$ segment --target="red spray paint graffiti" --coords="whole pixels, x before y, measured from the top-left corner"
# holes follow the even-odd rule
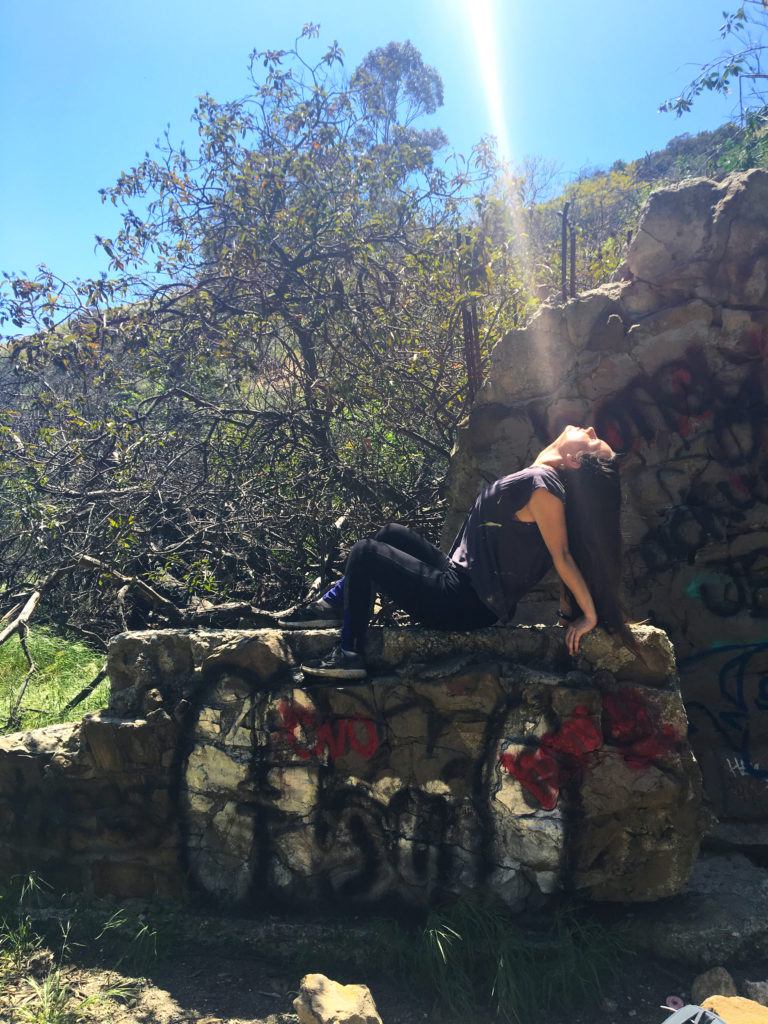
[[[352,749],[365,759],[369,759],[378,748],[378,738],[375,725],[372,720],[361,715],[323,719],[318,717],[314,709],[283,700],[279,707],[281,722],[278,732],[281,739],[285,741],[302,760],[307,760],[314,756],[320,758],[327,748],[331,760],[345,755]],[[299,730],[304,736],[296,735]]]
[[[500,766],[519,781],[544,809],[551,810],[556,806],[561,788],[568,783],[579,778],[588,765],[589,756],[605,743],[618,748],[628,766],[642,768],[678,746],[678,738],[673,726],[668,723],[657,725],[650,707],[639,692],[628,688],[602,698],[603,728],[597,726],[583,705],[575,707],[572,716],[564,721],[558,730],[544,734],[539,740],[538,747],[515,754],[505,752],[499,755]]]
[[[587,708],[580,704],[574,709],[573,716],[565,721],[556,732],[547,733],[540,738],[538,747],[533,751],[527,750],[515,755],[507,753],[501,754],[499,759],[503,768],[519,781],[545,809],[552,810],[556,805],[561,787],[581,770],[583,762],[587,755],[602,745],[603,739],[602,733],[589,716]]]
[[[659,726],[654,719],[651,709],[643,697],[637,690],[625,689],[616,693],[604,695],[602,701],[605,739],[607,743],[618,747],[626,763],[631,767],[642,768],[654,760],[675,749],[678,743],[678,738],[674,727],[667,722]]]

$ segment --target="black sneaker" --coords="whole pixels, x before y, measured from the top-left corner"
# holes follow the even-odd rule
[[[341,609],[335,608],[321,599],[320,600],[298,606],[278,619],[278,624],[281,628],[293,629],[342,628],[343,613]]]
[[[331,653],[320,659],[312,660],[302,663],[301,668],[305,675],[324,677],[354,679],[363,679],[367,677],[367,671],[363,657],[359,654],[343,650],[338,644]]]

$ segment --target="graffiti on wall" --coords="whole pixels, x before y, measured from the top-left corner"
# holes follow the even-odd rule
[[[580,780],[604,744],[617,749],[625,763],[632,768],[641,769],[662,758],[667,753],[679,748],[680,739],[672,723],[662,722],[640,692],[633,688],[623,688],[619,691],[605,694],[601,697],[602,725],[598,725],[585,706],[577,705],[570,716],[556,730],[545,733],[534,747],[515,754],[503,752],[498,756],[502,768],[518,780],[543,808],[550,810],[556,806],[562,789]]]
[[[766,341],[755,327],[744,351],[727,361],[700,346],[690,346],[684,356],[636,378],[596,405],[595,430],[627,457],[627,474],[639,468],[646,482],[655,473],[656,501],[643,500],[663,513],[628,549],[627,557],[633,588],[646,596],[647,610],[668,632],[681,653],[680,668],[694,745],[700,751],[713,743],[722,747],[719,772],[728,777],[735,757],[745,778],[762,779],[768,719],[764,621],[768,615],[768,479],[765,438],[768,408],[761,369]],[[727,814],[729,786],[716,786]],[[713,762],[705,760],[705,776]]]
[[[275,733],[278,744],[285,741],[300,759],[321,758],[326,751],[331,760],[344,756],[351,748],[367,760],[374,754],[378,746],[378,737],[375,724],[372,719],[360,714],[351,716],[321,717],[311,708],[283,698],[279,705],[280,724]]]
[[[689,449],[697,437],[706,432],[711,443],[710,455],[725,467],[741,467],[755,459],[760,452],[766,403],[764,391],[759,378],[753,371],[753,362],[745,360],[735,381],[724,382],[721,375],[711,369],[704,348],[691,346],[684,357],[664,364],[653,373],[636,377],[619,391],[601,401],[595,409],[595,429],[618,453],[641,452],[644,446],[652,443],[660,433],[677,435],[682,451]]]
[[[726,760],[731,773],[758,779],[768,779],[768,770],[760,768],[759,761],[753,756],[752,745],[754,737],[765,745],[766,735],[754,736],[754,722],[768,711],[768,641],[754,644],[717,646],[689,657],[681,663],[681,670],[694,672],[701,666],[716,675],[721,700],[715,709],[698,700],[689,701],[688,706],[693,730],[700,730],[707,722],[720,738],[724,747],[736,756]],[[734,765],[740,766],[739,771],[734,773]]]
[[[487,668],[415,690],[400,683],[345,688],[322,687],[271,695],[242,679],[228,691],[213,684],[202,696],[181,784],[188,869],[204,891],[246,901],[262,899],[267,891],[275,902],[302,899],[412,902],[414,893],[423,892],[422,902],[503,877],[521,903],[541,897],[536,879],[550,888],[557,877],[565,886],[574,817],[571,808],[586,772],[613,771],[601,763],[601,752],[610,750],[635,772],[656,764],[677,764],[681,739],[643,690],[626,686],[591,698],[560,717],[552,709],[550,691],[523,699],[519,684],[507,684]]]

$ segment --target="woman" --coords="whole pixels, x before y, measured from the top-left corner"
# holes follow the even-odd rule
[[[349,553],[344,578],[318,601],[300,607],[278,621],[285,628],[342,627],[341,643],[328,657],[301,665],[307,675],[360,679],[367,675],[364,658],[365,638],[375,593],[385,594],[424,626],[449,630],[476,629],[513,618],[517,602],[554,566],[561,580],[561,601],[557,620],[566,627],[565,639],[570,654],[577,653],[581,637],[599,624],[618,634],[627,646],[635,648],[620,604],[621,546],[619,527],[620,493],[616,456],[608,444],[597,437],[593,428],[568,427],[538,455],[530,467],[494,482],[479,495],[448,556],[416,534],[393,523],[373,537],[356,543]]]

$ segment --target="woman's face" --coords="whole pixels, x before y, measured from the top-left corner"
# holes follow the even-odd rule
[[[565,456],[569,456],[577,462],[584,453],[591,453],[603,458],[609,459],[614,457],[615,453],[606,442],[598,438],[593,427],[584,428],[568,425],[561,436],[561,453]]]

